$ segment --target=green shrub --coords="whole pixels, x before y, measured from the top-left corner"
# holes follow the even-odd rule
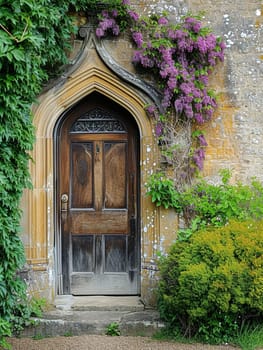
[[[211,225],[218,227],[225,225],[231,219],[236,219],[245,220],[251,218],[257,219],[263,217],[263,185],[254,178],[249,184],[243,184],[240,182],[230,184],[231,172],[225,168],[220,171],[221,179],[221,183],[216,185],[209,183],[202,179],[185,189],[180,191],[176,190],[173,180],[168,178],[162,173],[155,173],[150,176],[147,185],[147,194],[151,197],[153,202],[158,206],[162,206],[166,208],[174,208],[176,212],[182,215],[185,220],[186,228],[179,231],[177,234],[179,240],[187,240],[193,232]]]
[[[253,178],[249,184],[242,184],[240,181],[234,184],[230,184],[231,173],[227,169],[223,169],[220,173],[222,183],[217,185],[211,184],[203,180],[201,180],[189,188],[182,192],[180,197],[182,202],[183,212],[187,222],[191,222],[198,219],[198,223],[197,228],[203,228],[209,225],[220,226],[225,225],[228,220],[234,218],[242,220],[250,218],[260,218],[263,214],[263,187],[261,183]]]
[[[188,242],[178,241],[174,243],[167,257],[160,258],[159,308],[162,318],[173,328],[180,327],[182,333],[188,336],[198,335],[203,341],[214,342],[229,341],[235,336],[236,332],[243,322],[251,317],[263,318],[263,221],[250,221],[241,222],[235,221],[230,222],[226,226],[218,228],[214,227],[194,233],[190,238]]]

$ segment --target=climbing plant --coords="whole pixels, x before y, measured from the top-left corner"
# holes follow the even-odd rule
[[[176,24],[169,22],[168,14],[154,15],[147,17],[141,17],[133,11],[128,10],[129,20],[133,20],[130,28],[133,40],[137,48],[133,57],[133,63],[154,76],[156,85],[162,93],[161,109],[154,105],[147,106],[147,113],[155,118],[155,131],[160,143],[165,145],[163,154],[169,162],[178,168],[178,161],[181,166],[181,176],[191,175],[197,170],[202,170],[205,157],[205,149],[207,143],[203,132],[195,127],[210,120],[217,105],[216,98],[214,91],[208,88],[208,77],[219,60],[223,62],[225,43],[211,32],[210,28],[203,26],[199,16],[188,15],[182,18],[180,22]],[[118,18],[118,12],[104,10],[96,32],[100,38],[108,34],[118,35],[119,33],[115,18]],[[178,129],[195,126],[190,138],[186,154],[181,150],[181,146],[176,137]]]
[[[156,134],[160,142],[166,142],[172,134],[168,132],[170,126],[177,120],[200,124],[211,118],[216,102],[214,95],[207,87],[208,76],[218,59],[223,60],[224,44],[212,34],[207,28],[203,28],[199,19],[191,16],[184,17],[179,24],[171,24],[165,15],[142,18],[131,8],[127,0],[11,0],[0,0],[0,139],[1,143],[0,154],[0,277],[0,346],[3,342],[4,336],[15,330],[19,330],[30,316],[30,308],[26,294],[26,285],[17,277],[17,272],[23,265],[25,261],[23,245],[20,239],[20,222],[21,218],[20,201],[24,189],[31,186],[28,165],[34,141],[34,128],[30,109],[44,85],[51,79],[60,74],[63,67],[68,61],[67,55],[71,48],[72,35],[77,34],[76,18],[75,14],[92,12],[97,20],[96,35],[101,38],[108,34],[116,35],[125,30],[130,30],[137,49],[133,59],[134,64],[154,74],[157,86],[163,93],[162,107],[160,111],[156,106],[148,106],[147,110],[156,120]],[[196,134],[197,148],[193,150],[191,145],[186,158],[191,158],[190,163],[201,169],[204,156],[203,148],[207,144],[201,132]],[[176,148],[175,144],[167,153],[172,160],[175,153]]]
[[[74,29],[71,17],[67,15],[70,9],[70,5],[78,9],[86,1],[77,1],[23,0],[0,0],[0,140],[1,144],[0,151],[0,285],[0,345],[4,343],[4,336],[20,329],[29,320],[31,307],[28,302],[25,283],[17,276],[17,272],[23,265],[25,261],[23,246],[20,239],[20,222],[21,218],[20,201],[24,188],[31,186],[28,168],[28,163],[30,159],[29,151],[32,149],[34,140],[34,130],[30,110],[31,106],[44,83],[58,72],[60,67],[67,62],[66,52],[70,48],[69,41],[70,36]]]
[[[149,18],[143,18],[137,21],[132,34],[134,40],[138,48],[133,59],[134,63],[150,70],[157,79],[158,85],[163,93],[162,103],[163,114],[156,110],[156,106],[148,106],[147,111],[156,118],[156,133],[160,141],[167,142],[174,147],[170,149],[170,156],[166,154],[171,162],[179,150],[174,139],[173,125],[178,128],[178,121],[182,122],[189,121],[193,125],[199,125],[210,120],[217,105],[214,91],[208,88],[208,77],[218,60],[223,60],[225,46],[222,40],[214,35],[209,28],[203,26],[199,18],[189,15],[182,18],[181,22],[176,24],[170,23],[167,16],[158,16],[154,15]],[[202,131],[195,131],[193,135],[197,147],[188,149],[191,162],[186,164],[191,169],[197,168],[202,171],[204,158],[204,148],[207,144]]]

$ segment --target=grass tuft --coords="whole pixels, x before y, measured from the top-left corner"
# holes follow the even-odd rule
[[[257,325],[245,325],[240,331],[235,341],[235,344],[241,347],[242,350],[255,350],[259,349],[263,347],[263,324],[259,324]]]

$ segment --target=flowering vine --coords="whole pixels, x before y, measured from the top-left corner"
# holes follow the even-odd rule
[[[154,105],[146,106],[147,113],[155,118],[155,132],[161,144],[170,144],[173,148],[165,151],[171,160],[178,153],[178,149],[171,138],[175,136],[175,132],[178,127],[178,122],[193,125],[196,130],[199,125],[210,120],[217,105],[215,94],[208,86],[208,76],[218,61],[223,61],[225,45],[222,40],[214,35],[209,28],[203,26],[199,17],[189,15],[182,18],[181,22],[176,24],[170,23],[166,14],[147,17],[141,17],[135,12],[130,9],[128,0],[123,0],[120,4],[121,11],[113,10],[102,11],[96,33],[98,37],[102,37],[109,33],[117,36],[120,31],[119,23],[129,23],[133,40],[136,46],[133,58],[133,63],[155,75],[158,87],[162,92],[162,112]],[[198,129],[192,135],[192,141],[187,153],[188,166],[191,172],[202,170],[205,157],[205,148],[207,144],[203,132]]]
[[[100,38],[110,34],[117,36],[126,29],[127,29],[130,24],[131,27],[134,20],[135,22],[139,20],[139,15],[130,8],[129,0],[104,0],[98,4],[98,8],[103,8],[98,14],[98,18],[99,20],[98,25],[96,31],[96,35]],[[106,7],[105,9],[102,7]]]

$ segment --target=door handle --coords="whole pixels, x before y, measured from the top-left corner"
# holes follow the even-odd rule
[[[69,199],[67,194],[65,193],[61,195],[61,211],[67,211],[68,209],[68,199]]]

